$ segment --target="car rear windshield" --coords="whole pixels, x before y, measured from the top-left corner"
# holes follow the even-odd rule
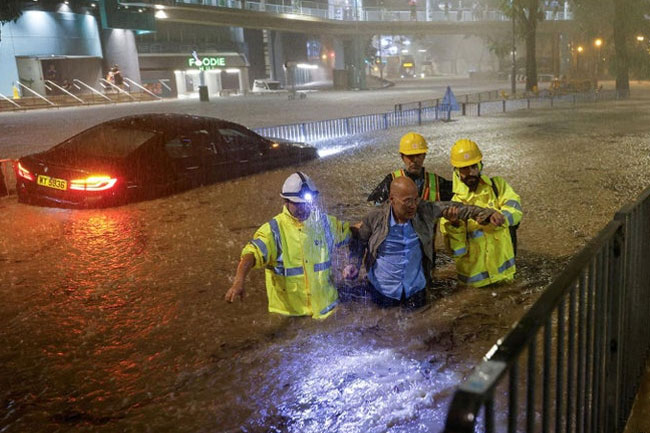
[[[278,82],[267,82],[268,88],[271,90],[281,90],[280,83]]]
[[[127,156],[143,144],[155,137],[156,133],[151,131],[123,127],[118,125],[112,125],[99,125],[80,134],[57,146],[56,151],[62,151],[79,155],[100,157],[107,158],[121,158]]]

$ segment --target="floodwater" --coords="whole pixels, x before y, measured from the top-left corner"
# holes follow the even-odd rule
[[[431,143],[426,166],[449,178],[448,150],[455,139],[469,136],[483,149],[486,174],[504,176],[522,197],[524,217],[519,234],[518,278],[513,284],[473,290],[456,284],[452,262],[442,253],[430,305],[416,312],[375,308],[362,294],[347,286],[340,289],[345,301],[329,319],[287,318],[267,313],[263,271],[253,271],[247,281],[246,300],[229,305],[222,299],[231,282],[242,247],[258,227],[282,209],[278,191],[291,167],[202,188],[166,198],[103,210],[64,210],[19,205],[14,197],[0,199],[0,296],[0,432],[142,432],[440,432],[452,390],[499,336],[503,335],[567,261],[610,220],[614,212],[650,184],[650,100],[633,100],[565,109],[526,111],[417,127]],[[369,209],[363,201],[372,187],[399,164],[395,145],[406,130],[396,129],[345,141],[354,148],[298,167],[315,178],[328,212],[355,222]]]

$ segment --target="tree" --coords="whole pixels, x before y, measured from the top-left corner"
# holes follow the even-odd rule
[[[15,22],[22,14],[23,4],[23,0],[2,0],[0,3],[0,41],[1,39],[1,31],[3,25],[9,22]]]
[[[575,12],[574,17],[584,39],[590,41],[597,37],[602,38],[605,42],[605,51],[614,55],[610,62],[610,72],[616,76],[616,88],[622,96],[627,96],[629,92],[629,78],[631,70],[641,78],[650,67],[650,56],[646,46],[650,31],[650,22],[648,18],[650,14],[650,0],[571,0]],[[637,36],[644,36],[644,41],[637,41]]]
[[[544,19],[543,6],[543,1],[539,0],[501,0],[500,9],[508,16],[512,19],[513,15],[517,26],[517,33],[524,38],[526,46],[526,90],[530,91],[537,87],[538,82],[537,75],[536,48],[536,41],[537,23]]]

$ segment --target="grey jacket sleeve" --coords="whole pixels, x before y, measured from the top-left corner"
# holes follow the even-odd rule
[[[465,221],[469,219],[473,219],[483,221],[487,220],[495,211],[492,209],[471,205],[466,205],[459,202],[449,201],[440,201],[436,202],[422,202],[424,203],[428,203],[437,209],[433,211],[435,217],[439,218],[442,214],[443,211],[450,207],[459,207],[459,219]]]

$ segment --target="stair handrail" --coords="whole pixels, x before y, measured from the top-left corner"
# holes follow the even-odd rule
[[[49,104],[53,106],[57,106],[57,104],[49,100],[43,96],[39,93],[28,87],[19,80],[15,82],[22,88],[28,91],[45,101]]]
[[[111,87],[116,90],[120,93],[122,93],[130,97],[132,100],[136,100],[136,98],[126,91],[120,87],[103,78],[101,78],[99,82],[107,84]]]
[[[172,89],[169,85],[164,82],[166,80],[162,79],[159,79],[158,82],[164,87],[171,92],[172,90]]]
[[[126,77],[125,76],[124,80],[140,89],[154,97],[158,99],[162,99],[161,97],[155,94],[147,89],[143,86]]]
[[[19,108],[24,108],[18,104],[17,103],[6,96],[4,94],[0,93],[0,97],[5,100]]]
[[[94,88],[90,86],[84,82],[74,77],[73,82],[75,85],[80,84],[95,94],[96,94],[102,97],[110,102],[113,102],[113,100],[103,94]]]
[[[80,98],[74,95],[70,92],[68,91],[64,88],[58,85],[52,81],[50,80],[45,80],[46,86],[46,88],[48,84],[54,87],[83,104],[85,104],[85,101],[84,101]]]

